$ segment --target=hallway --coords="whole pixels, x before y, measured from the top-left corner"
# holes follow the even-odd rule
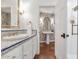
[[[41,43],[40,48],[40,55],[39,56],[35,56],[35,58],[33,59],[56,59],[55,56],[55,48],[54,43],[51,43],[48,45],[44,43]]]

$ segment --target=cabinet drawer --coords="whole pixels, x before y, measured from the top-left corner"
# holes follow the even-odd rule
[[[23,59],[33,59],[32,55],[32,51],[31,53],[25,54],[23,57]]]
[[[19,59],[19,56],[14,56],[16,55],[12,56],[5,56],[7,55],[3,56],[2,55],[1,59]],[[21,58],[20,57],[20,59],[21,59]]]
[[[22,46],[19,46],[17,47],[12,50],[1,56],[1,59],[22,59]]]
[[[33,44],[32,42],[33,46],[33,58],[37,52],[37,40],[35,36],[33,39]]]
[[[1,59],[11,59],[11,56],[1,56]]]

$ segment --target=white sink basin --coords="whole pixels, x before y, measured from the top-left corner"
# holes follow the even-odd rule
[[[53,34],[55,32],[47,31],[43,31],[44,34]]]
[[[47,31],[43,31],[43,35],[44,34],[48,35],[46,37],[46,43],[49,44],[50,42],[49,34],[53,34],[55,32]]]

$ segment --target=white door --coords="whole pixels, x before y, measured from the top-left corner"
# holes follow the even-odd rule
[[[55,54],[57,59],[68,59],[65,57],[67,57],[66,53],[67,55],[66,42],[66,38],[62,37],[62,35],[63,37],[66,32],[67,28],[66,24],[67,26],[67,7],[66,0],[59,0],[56,6],[56,7],[55,11],[56,9],[55,14]]]
[[[67,59],[77,59],[77,24],[78,26],[77,19],[77,0],[68,0],[67,3],[67,19],[68,17],[67,22],[67,34],[69,34],[69,37],[67,39]],[[74,24],[72,24],[76,26],[73,26],[73,29],[72,26],[71,20],[74,20]],[[74,9],[75,9],[75,10],[74,11]]]
[[[73,58],[73,59],[77,59],[72,57],[72,58],[70,58],[71,56],[69,55],[69,58],[68,58],[68,55],[70,51],[73,53],[74,50],[76,51],[76,49],[73,48],[77,48],[74,45],[76,45],[78,43],[74,44],[74,43],[70,44],[71,41],[73,41],[74,42],[75,40],[72,40],[72,38],[70,37],[71,34],[69,32],[70,30],[69,28],[71,28],[71,27],[69,27],[69,26],[68,24],[70,21],[69,22],[67,17],[68,17],[68,10],[67,10],[67,0],[58,0],[58,2],[55,9],[55,54],[57,59],[72,59]],[[67,37],[67,33],[69,35],[69,37]],[[64,38],[64,36],[66,37]],[[69,42],[69,45],[68,45]],[[73,46],[72,45],[73,44]],[[74,38],[75,38],[75,37]],[[74,46],[74,47],[73,47]],[[72,48],[71,48],[72,47]]]

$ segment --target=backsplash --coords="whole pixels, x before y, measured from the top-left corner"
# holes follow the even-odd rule
[[[2,30],[1,33],[1,39],[5,36],[11,36],[20,34],[24,34],[27,33],[27,30]]]
[[[7,30],[1,30],[1,39],[5,36],[12,36],[20,34],[24,34],[27,33],[27,30],[25,29],[13,30],[15,29],[11,29]],[[37,30],[32,30],[32,33],[36,32],[37,34]]]

